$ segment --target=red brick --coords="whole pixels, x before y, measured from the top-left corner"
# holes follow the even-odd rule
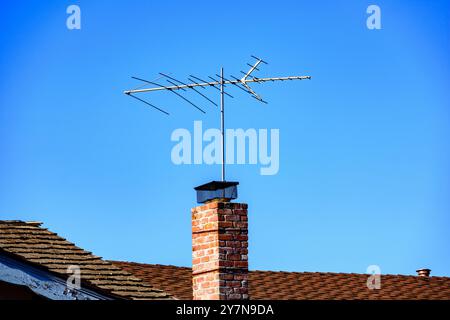
[[[248,248],[247,204],[212,202],[192,209],[193,269],[193,299],[248,299]],[[240,270],[234,271],[233,267]]]

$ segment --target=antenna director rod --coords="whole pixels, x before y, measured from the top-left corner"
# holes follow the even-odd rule
[[[223,84],[233,84],[248,83],[261,82],[276,81],[299,80],[311,79],[311,76],[287,76],[285,77],[255,78],[250,79],[240,80],[217,81],[211,82],[198,83],[182,85],[166,86],[142,89],[130,90],[124,91],[125,94],[129,94],[136,93],[156,91],[165,90],[177,90],[186,88],[199,87],[215,86],[219,86]]]

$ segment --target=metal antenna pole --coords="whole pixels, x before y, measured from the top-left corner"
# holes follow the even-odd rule
[[[222,145],[222,181],[225,181],[225,145],[224,124],[224,80],[223,75],[224,77],[224,70],[222,66],[221,71],[221,77],[220,81],[221,81],[220,85],[221,105],[221,125]]]

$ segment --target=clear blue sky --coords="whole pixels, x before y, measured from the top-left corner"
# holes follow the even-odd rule
[[[352,272],[365,273],[368,265],[379,264],[383,273],[414,274],[418,267],[430,267],[433,275],[450,275],[449,133],[450,125],[450,2],[424,1],[255,1],[219,3],[211,1],[16,1],[0,5],[0,219],[38,220],[53,231],[107,259],[191,266],[190,208],[196,205],[193,187],[220,177],[220,167],[203,165],[179,166],[172,164],[170,135],[175,128],[192,128],[194,120],[203,120],[204,127],[219,127],[218,111],[199,99],[208,114],[203,115],[170,93],[146,96],[150,101],[171,111],[169,118],[124,95],[122,91],[138,85],[131,75],[154,79],[161,70],[184,80],[191,73],[205,77],[216,73],[222,65],[227,76],[245,68],[251,54],[262,57],[271,63],[263,68],[259,75],[312,75],[312,81],[267,84],[257,89],[271,103],[264,105],[234,89],[227,103],[227,125],[232,128],[280,128],[280,172],[275,176],[261,176],[257,165],[228,166],[229,180],[239,180],[240,201],[249,203],[250,269],[272,270]],[[372,3],[381,7],[382,30],[366,29],[366,7]],[[66,29],[66,7],[73,3],[81,6],[81,30]],[[219,98],[211,88],[209,96]]]

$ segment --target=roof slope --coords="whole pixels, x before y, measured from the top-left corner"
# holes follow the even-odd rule
[[[313,272],[249,271],[249,291],[250,299],[259,300],[349,300],[353,299],[366,300],[413,300],[417,299],[444,300],[450,299],[450,277],[426,277],[395,275],[381,275],[381,290],[369,290],[366,285],[368,274],[323,273]],[[132,273],[138,277],[161,288],[179,299],[191,300],[192,296],[191,268],[182,267],[146,264],[127,262],[111,261],[116,265]]]
[[[68,278],[67,269],[70,264],[80,266],[82,283],[98,289],[102,292],[124,299],[165,299],[172,298],[168,294],[158,289],[131,274],[91,253],[80,248],[63,238],[41,227],[41,223],[35,222],[11,221],[0,221],[0,252],[5,252],[19,259],[44,269],[63,278]]]

